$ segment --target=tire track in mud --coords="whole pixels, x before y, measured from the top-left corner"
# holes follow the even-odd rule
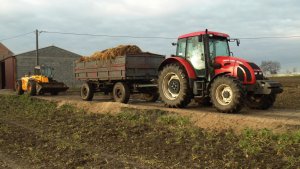
[[[17,121],[13,120],[0,118],[0,124],[5,124],[10,126],[8,127],[13,129],[11,130],[14,130],[14,135],[19,135],[17,131],[12,128],[16,128],[22,130],[31,134],[33,134],[34,139],[38,140],[43,140],[43,142],[47,143],[47,142],[54,145],[53,147],[54,149],[57,144],[68,142],[70,144],[75,145],[78,147],[84,147],[83,151],[88,154],[98,154],[97,158],[103,159],[104,160],[99,160],[102,165],[102,167],[107,167],[111,164],[122,167],[131,167],[141,169],[153,168],[149,166],[148,166],[141,161],[137,158],[132,157],[125,154],[118,154],[120,155],[104,152],[106,151],[102,148],[98,146],[94,147],[87,144],[83,144],[79,142],[77,142],[73,140],[60,138],[50,139],[52,133],[45,135],[44,131],[39,129],[30,127],[23,124]],[[4,160],[8,166],[15,169],[36,168],[37,166],[31,167],[27,165],[27,164],[23,162],[20,164],[9,158],[0,151],[0,159]],[[48,167],[46,166],[38,166],[38,169],[40,167]],[[30,134],[26,139],[30,138]]]

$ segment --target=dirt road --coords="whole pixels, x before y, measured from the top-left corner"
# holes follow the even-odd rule
[[[35,96],[42,99],[57,102],[58,106],[69,104],[73,105],[80,109],[83,109],[89,112],[96,113],[118,113],[123,108],[146,109],[157,109],[175,113],[190,117],[193,122],[198,126],[202,128],[217,130],[228,129],[232,129],[238,132],[246,128],[262,129],[265,128],[270,129],[276,132],[299,129],[300,127],[300,109],[278,109],[272,108],[266,111],[258,110],[253,110],[245,108],[238,114],[225,114],[217,112],[213,107],[201,107],[195,104],[190,104],[187,108],[181,109],[168,108],[164,106],[164,104],[160,102],[151,103],[138,99],[131,99],[128,105],[114,102],[109,96],[95,96],[92,102],[82,101],[78,93],[61,94],[56,96],[44,95],[46,96]],[[15,94],[10,91],[4,90],[0,90],[0,94]]]
[[[298,129],[300,128],[300,109],[297,110],[293,109],[272,109],[265,111],[257,110],[253,110],[246,108],[243,109],[240,114],[225,114],[217,112],[214,108],[210,107],[201,107],[195,104],[190,104],[187,108],[183,109],[179,109],[169,108],[165,107],[163,103],[159,102],[152,103],[146,102],[142,100],[136,99],[131,99],[129,104],[123,104],[114,102],[110,97],[104,96],[96,96],[93,101],[89,102],[82,101],[78,94],[67,95],[51,96],[38,96],[39,98],[47,100],[56,101],[59,106],[65,104],[69,104],[74,105],[77,107],[93,113],[118,113],[123,108],[146,109],[158,109],[170,112],[173,112],[181,115],[190,117],[193,122],[198,126],[202,128],[222,130],[223,129],[234,129],[235,131],[239,131],[245,128],[255,128],[260,129],[264,128],[271,129],[278,132],[282,131]]]

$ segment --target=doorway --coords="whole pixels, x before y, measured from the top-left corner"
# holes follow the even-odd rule
[[[5,62],[0,62],[0,89],[5,89],[5,78],[6,80],[5,75]]]

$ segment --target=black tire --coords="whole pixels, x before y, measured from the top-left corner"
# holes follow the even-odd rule
[[[116,102],[124,103],[128,103],[130,96],[130,92],[129,88],[127,84],[123,82],[118,82],[114,85],[113,90],[113,97]]]
[[[94,96],[94,89],[92,84],[87,82],[83,84],[81,88],[81,96],[82,100],[88,101],[92,101],[92,100]]]
[[[156,102],[158,100],[159,96],[160,95],[156,92],[152,93],[143,93],[143,99],[147,101],[148,102]]]
[[[22,88],[22,81],[21,80],[17,80],[15,87],[15,88],[17,95],[23,95],[24,94],[24,90]]]
[[[191,90],[190,90],[188,77],[185,70],[180,66],[176,64],[170,64],[165,66],[162,70],[159,75],[158,82],[159,94],[162,100],[165,104],[167,106],[173,108],[181,108],[185,107],[191,102],[192,94]]]
[[[268,95],[251,95],[247,96],[246,103],[246,104],[249,108],[254,109],[266,110],[273,106],[273,105],[276,100],[276,95],[274,94],[270,94]]]
[[[30,80],[29,82],[28,80],[27,89],[27,94],[30,96],[35,96],[37,94],[36,87],[36,82],[32,80]]]
[[[211,100],[215,108],[219,111],[225,113],[237,113],[243,108],[244,104],[245,97],[245,93],[244,89],[243,89],[240,81],[232,77],[228,76],[222,76],[217,78],[213,81],[213,82],[210,89],[210,94]]]

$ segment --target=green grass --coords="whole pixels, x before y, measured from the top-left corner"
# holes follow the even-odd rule
[[[159,110],[139,110],[126,108],[116,115],[106,114],[89,114],[70,105],[64,105],[57,109],[56,103],[23,96],[0,96],[1,101],[0,108],[0,150],[17,161],[22,161],[35,168],[91,168],[95,167],[118,168],[150,167],[155,168],[229,168],[296,168],[300,166],[300,130],[296,131],[278,134],[266,129],[260,130],[246,129],[240,134],[236,134],[232,131],[208,131],[194,126],[189,118]]]

